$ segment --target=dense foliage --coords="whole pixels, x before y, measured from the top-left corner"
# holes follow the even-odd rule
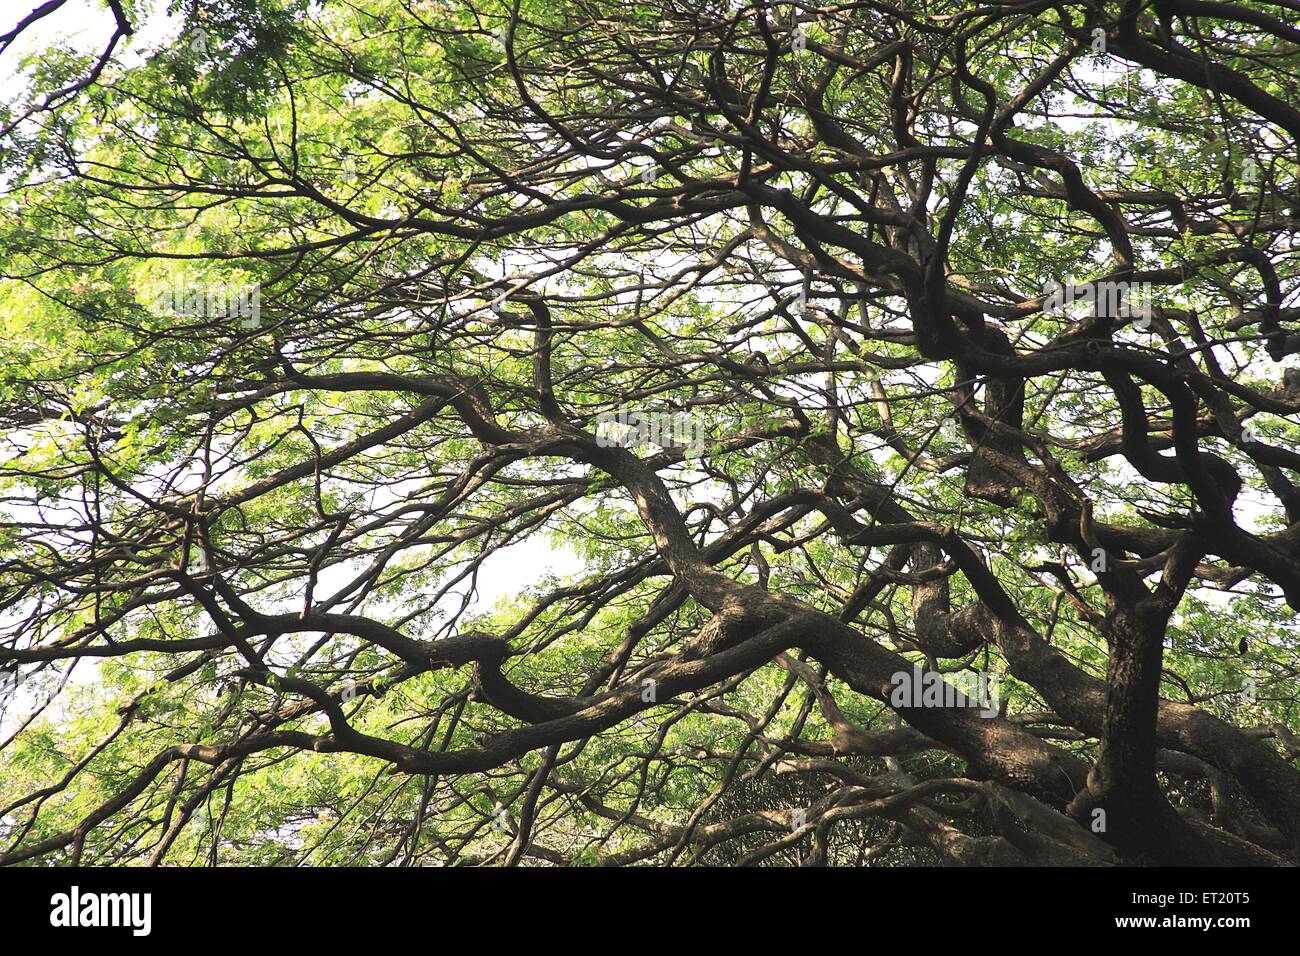
[[[1299,427],[1300,2],[1050,2],[671,0],[246,0],[164,5],[54,1],[0,37],[0,51],[39,36],[0,115],[0,324],[0,863],[193,864],[1223,864],[1300,862]],[[104,16],[95,53],[41,32],[95,8]],[[989,694],[922,696],[927,673]]]

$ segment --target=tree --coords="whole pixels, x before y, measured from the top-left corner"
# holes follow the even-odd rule
[[[144,4],[111,5],[130,45],[76,93],[34,110],[64,78],[32,73],[5,165],[2,273],[0,660],[9,672],[0,779],[0,862],[427,864],[1276,864],[1300,862],[1300,718],[1296,711],[1300,558],[1296,269],[1299,9],[1290,3],[679,3],[250,0],[178,10],[170,42],[143,47]]]

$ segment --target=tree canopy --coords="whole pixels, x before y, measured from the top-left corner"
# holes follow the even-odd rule
[[[802,0],[240,0],[173,4],[52,2],[24,8],[0,51],[96,9],[105,31],[90,53],[56,36],[7,64],[15,90],[0,110],[0,703],[0,863],[499,865],[1277,865],[1300,862],[1300,487],[1300,169],[1300,3],[1190,0],[806,3]]]

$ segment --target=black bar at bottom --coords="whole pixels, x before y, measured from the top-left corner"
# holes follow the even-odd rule
[[[1238,933],[1265,928],[1281,931],[1294,919],[1295,871],[1158,869],[1078,870],[942,869],[731,870],[455,869],[87,869],[18,867],[0,871],[0,909],[6,939],[75,937],[82,943],[110,939],[129,948],[196,942],[238,948],[241,942],[372,946],[414,931],[434,945],[462,945],[446,933],[473,932],[504,939],[530,933],[611,937],[668,945],[691,926],[717,935],[732,948],[773,947],[778,935],[857,931],[875,943],[894,937],[942,943],[945,932],[987,946],[1008,930],[1041,928],[1068,938],[1199,933],[1227,943]]]

